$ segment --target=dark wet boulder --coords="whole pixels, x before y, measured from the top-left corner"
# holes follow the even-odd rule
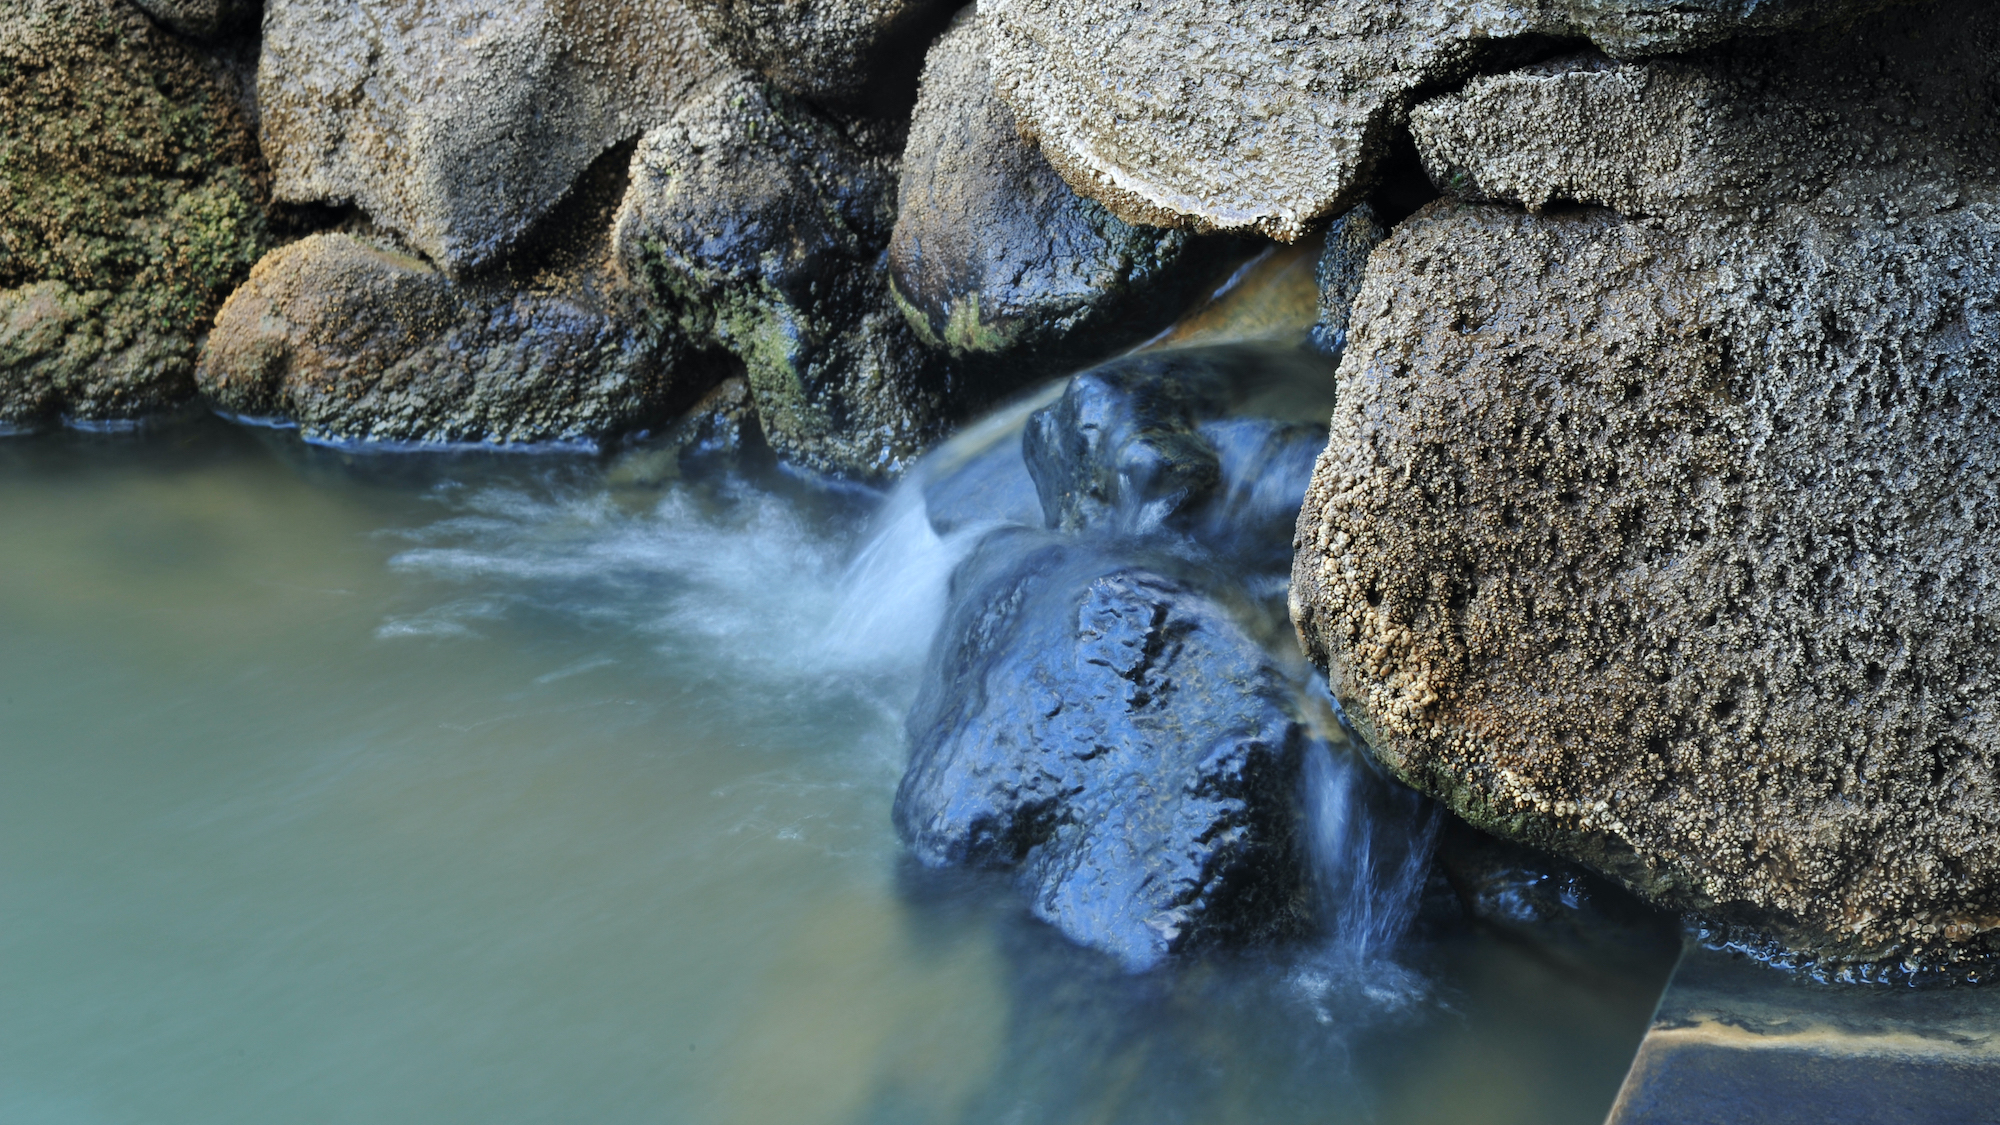
[[[688,0],[708,39],[736,66],[758,72],[782,90],[839,113],[898,118],[907,114],[926,46],[945,27],[958,3],[953,0]]]
[[[675,119],[642,139],[632,166],[632,182],[617,220],[616,252],[627,274],[693,339],[726,349],[741,359],[767,438],[781,457],[810,469],[864,477],[893,475],[940,436],[945,422],[945,372],[892,305],[881,260],[894,218],[894,164],[853,144],[835,123],[750,75],[722,77],[693,98]]]
[[[118,0],[0,0],[0,428],[33,427],[65,417],[88,423],[118,422],[180,405],[193,397],[196,345],[214,312],[269,244],[259,156],[230,84],[181,42]]]
[[[1359,292],[1369,255],[1386,236],[1386,228],[1374,205],[1364,203],[1334,220],[1325,233],[1315,269],[1315,281],[1319,296],[1319,316],[1311,331],[1312,343],[1322,352],[1337,357],[1346,346],[1352,305]]]
[[[262,5],[260,0],[133,0],[136,6],[154,19],[183,35],[202,40],[214,40],[246,30],[254,30]]]
[[[987,67],[986,26],[969,11],[930,50],[901,168],[898,213],[889,251],[895,297],[925,342],[959,355],[1048,364],[1065,358],[1111,354],[1163,328],[1212,278],[1225,246],[1181,231],[1126,224],[1093,201],[1076,196],[1034,147],[1019,136],[1012,112],[994,91]]]
[[[1180,950],[1297,933],[1311,921],[1310,882],[1298,829],[1298,769],[1311,738],[1284,673],[1217,600],[1172,573],[1176,565],[1015,529],[990,536],[954,576],[951,610],[907,726],[913,756],[893,809],[898,831],[925,864],[1015,868],[1031,894],[1033,911],[1075,940],[1143,969]]]

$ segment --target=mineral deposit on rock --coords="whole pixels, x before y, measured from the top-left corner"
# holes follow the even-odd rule
[[[738,66],[763,73],[776,87],[836,111],[906,115],[927,44],[945,26],[957,4],[951,0],[687,0],[702,28],[716,47]]]
[[[1386,764],[1478,825],[1587,861],[1662,903],[1743,926],[1826,961],[1946,965],[2000,946],[2000,353],[2000,118],[1993,101],[2000,9],[1964,1],[1876,16],[1865,26],[1637,66],[1587,58],[1483,81],[1417,111],[1424,160],[1458,193],[1536,205],[1442,200],[1402,226],[1372,256],[1355,310],[1333,430],[1299,523],[1293,609],[1302,638]]]
[[[329,0],[268,0],[258,81],[263,151],[271,163],[278,198],[299,202],[353,202],[451,273],[495,259],[566,193],[577,176],[604,150],[668,119],[688,93],[719,66],[681,0],[536,0],[498,7],[455,0],[333,2]]]

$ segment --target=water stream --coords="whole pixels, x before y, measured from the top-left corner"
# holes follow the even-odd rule
[[[1476,927],[1425,922],[1424,808],[1356,801],[1355,764],[1328,756],[1307,765],[1332,938],[1319,946],[1208,956],[1136,976],[1061,940],[997,876],[925,871],[906,861],[888,817],[904,756],[901,729],[954,563],[978,528],[932,533],[915,487],[883,497],[768,473],[632,486],[604,461],[578,455],[360,455],[208,421],[124,435],[52,434],[0,442],[0,1120],[10,1125],[539,1122],[801,1125],[1231,1122],[1597,1122],[1610,1102],[1668,968],[1663,957],[1568,962]]]

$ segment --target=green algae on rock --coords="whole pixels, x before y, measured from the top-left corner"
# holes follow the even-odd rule
[[[66,417],[85,422],[120,422],[179,405],[192,397],[196,346],[214,312],[262,253],[269,239],[257,151],[230,89],[191,50],[117,0],[0,0],[0,427],[35,427]]]

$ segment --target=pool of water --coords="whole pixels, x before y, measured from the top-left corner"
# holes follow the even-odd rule
[[[1307,948],[1221,955],[1135,976],[1061,941],[998,879],[917,870],[902,856],[888,813],[903,762],[901,731],[955,544],[906,534],[895,557],[853,561],[881,518],[881,497],[774,476],[626,486],[610,461],[575,455],[359,455],[208,420],[123,435],[51,434],[0,440],[0,1120],[10,1125],[547,1122],[799,1125],[1311,1122],[1596,1123],[1610,1104],[1668,969],[1669,954],[1582,965],[1475,929],[1437,928],[1366,971],[1322,963]]]

